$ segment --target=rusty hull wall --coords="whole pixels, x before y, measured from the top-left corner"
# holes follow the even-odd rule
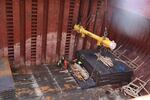
[[[149,7],[150,3],[149,0],[108,0],[108,3],[104,0],[0,0],[0,57],[8,57],[11,67],[20,67],[25,65],[28,66],[33,65],[48,64],[56,62],[59,57],[63,55],[67,55],[71,58],[74,57],[74,53],[76,50],[93,48],[96,47],[95,41],[88,37],[82,38],[76,32],[72,31],[72,28],[75,23],[80,23],[89,30],[100,36],[103,34],[104,28],[107,25],[109,33],[109,38],[117,42],[117,48],[122,44],[121,51],[127,50],[125,54],[130,60],[134,60],[138,55],[138,60],[134,61],[139,65],[142,64],[135,72],[135,76],[139,77],[143,75],[145,80],[149,79],[150,71],[149,72],[150,58],[150,16]],[[106,5],[108,5],[108,9],[107,16],[105,16]],[[149,91],[150,89],[148,84]]]
[[[150,13],[148,12],[148,8],[150,4],[149,0],[143,0],[141,5],[138,5],[134,10],[140,13],[136,13],[127,7],[125,7],[118,3],[121,0],[108,0],[108,10],[107,21],[103,21],[106,20],[104,10],[105,12],[106,2],[103,0],[0,0],[0,52],[0,56],[4,56],[8,57],[11,64],[16,66],[25,65],[48,63],[53,63],[62,55],[67,55],[71,58],[76,50],[83,49],[93,48],[96,46],[94,41],[90,38],[86,37],[84,39],[79,36],[76,32],[72,31],[72,28],[75,23],[80,23],[89,30],[93,32],[98,35],[103,35],[104,26],[107,25],[109,32],[109,38],[116,41],[118,45],[123,45],[122,51],[123,50],[127,49],[128,51],[126,55],[133,60],[138,54],[141,59],[136,63],[141,63],[143,60],[149,64],[150,44],[150,27],[149,29],[150,21]],[[121,3],[124,4],[129,3],[129,0],[125,0]],[[141,4],[141,1],[132,0],[138,3],[134,5]],[[91,21],[88,24],[88,18]]]
[[[120,50],[122,53],[125,49],[126,50],[125,54],[130,60],[135,62],[138,66],[137,70],[134,71],[135,77],[139,77],[143,76],[142,79],[146,81],[147,80],[149,79],[150,73],[150,67],[149,69],[150,61],[150,14],[149,9],[150,1],[148,0],[124,0],[110,0],[109,4],[110,10],[108,21],[109,23],[109,32],[111,33],[109,36],[110,38],[115,40],[117,42],[118,46],[118,48],[121,44],[122,46]],[[150,85],[148,82],[148,84],[146,87],[150,92]],[[135,60],[136,56],[138,59]]]
[[[0,22],[0,57],[8,57],[11,65],[15,67],[15,66],[32,65],[46,63],[53,63],[62,55],[68,55],[70,58],[73,57],[73,53],[77,50],[84,48],[92,48],[92,44],[94,44],[93,40],[86,41],[88,38],[83,39],[78,35],[72,31],[72,26],[76,23],[80,23],[96,34],[100,34],[103,21],[104,9],[104,0],[0,0],[0,17],[1,21]],[[91,21],[88,26],[86,25],[90,14],[93,16]],[[96,11],[100,14],[96,17]]]

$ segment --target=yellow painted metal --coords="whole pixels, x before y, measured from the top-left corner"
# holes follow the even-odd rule
[[[99,46],[103,45],[104,47],[109,48],[112,50],[116,48],[116,43],[113,41],[109,40],[109,38],[105,37],[101,37],[97,35],[95,35],[95,34],[84,29],[83,26],[79,25],[74,25],[74,30],[81,34],[81,37],[85,37],[86,35],[96,40],[97,41],[97,45]]]

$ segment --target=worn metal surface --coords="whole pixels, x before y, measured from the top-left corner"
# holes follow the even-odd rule
[[[63,23],[64,11],[65,0],[61,0],[59,4],[60,5],[59,8],[59,12],[58,21],[59,19],[58,26],[57,39],[57,43],[56,52],[58,57],[60,57],[60,56],[61,52],[60,54],[61,50],[60,52],[61,48],[61,41],[63,29],[62,30],[63,26],[62,28]]]
[[[20,7],[21,5],[20,10],[20,16],[22,16],[20,22],[20,55],[21,61],[20,59],[21,65],[24,65],[25,63],[25,31],[26,33],[25,26],[25,0],[21,0],[20,3]]]
[[[12,74],[9,63],[7,58],[0,58],[0,93],[5,91],[9,91],[15,89],[14,84],[14,83],[13,79]]]
[[[37,66],[30,68],[32,67],[26,68],[22,68],[20,69],[13,75],[15,83],[16,91],[16,97],[19,98],[25,98],[23,99],[39,97],[51,96],[55,95],[59,93],[63,93],[68,91],[75,90],[79,88],[78,85],[73,78],[67,71],[68,70],[63,70],[59,68],[54,65],[52,66],[44,65],[42,66]],[[20,74],[23,73],[25,74]]]
[[[42,63],[45,63],[46,59],[46,45],[47,37],[47,33],[48,29],[47,31],[48,25],[47,27],[48,23],[48,14],[49,4],[49,0],[44,0],[44,8],[42,8],[46,10],[43,11],[43,29],[42,42],[42,54],[41,52],[42,55],[42,59],[41,57]]]
[[[83,0],[64,0],[66,1],[58,0],[5,0],[1,0],[0,7],[0,18],[3,19],[0,23],[0,34],[4,37],[0,40],[1,48],[0,55],[3,56],[8,56],[10,60],[11,65],[14,66],[37,64],[46,63],[51,63],[56,61],[58,57],[64,54],[68,55],[71,58],[78,47],[82,45],[82,43],[77,43],[79,42],[74,40],[80,36],[76,36],[74,32],[72,31],[72,27],[75,23],[79,22],[79,16],[81,17],[81,20],[84,26],[86,26],[87,18],[88,20],[87,15],[91,14],[95,16],[96,11],[99,7],[104,5],[101,5],[97,3],[100,1],[94,0],[91,7],[90,1],[87,2]],[[83,10],[82,11],[79,15],[79,10]],[[93,22],[92,26],[97,22]],[[97,27],[101,25],[102,24],[98,24]]]
[[[81,49],[83,43],[83,48],[87,46],[80,38],[75,41],[74,39],[80,37],[72,35],[66,36],[66,31],[67,34],[71,34],[70,29],[71,25],[77,22],[81,22],[85,27],[89,16],[93,16],[94,23],[90,24],[88,29],[92,31],[96,29],[96,34],[103,33],[98,29],[102,27],[104,11],[104,5],[105,5],[104,1],[99,1],[95,0],[90,3],[91,1],[86,2],[82,0],[77,0],[73,1],[67,0],[64,2],[64,6],[61,5],[62,0],[44,0],[46,1],[41,0],[37,0],[37,6],[33,4],[38,9],[34,12],[32,12],[32,9],[37,9],[32,7],[32,0],[26,0],[25,2],[22,0],[7,0],[8,2],[7,4],[5,0],[1,0],[1,10],[0,8],[1,14],[0,18],[3,19],[0,23],[1,34],[4,36],[1,40],[1,55],[6,56],[10,56],[13,62],[17,64],[21,63],[20,58],[24,58],[27,65],[30,65],[32,61],[37,64],[41,64],[41,59],[47,63],[54,62],[56,54],[62,55],[66,52],[67,55],[69,49],[69,55],[71,56],[73,52],[72,51],[77,49]],[[110,29],[110,37],[116,40],[120,44],[124,44],[124,47],[130,47],[134,45],[136,51],[142,52],[149,53],[149,38],[148,40],[149,34],[149,30],[148,26],[149,21],[146,17],[134,14],[125,10],[120,7],[115,8],[113,4],[113,8],[110,7],[110,12],[109,10],[110,15],[109,20],[112,19],[109,23]],[[131,20],[137,16],[141,19],[146,20],[143,26],[139,25],[140,21],[136,21],[138,25],[140,31],[133,33],[137,34],[142,33],[142,35],[136,35],[136,38],[131,38],[123,32],[117,29],[117,19],[116,17],[124,19],[124,15],[133,15]],[[30,25],[37,23],[37,30],[33,29]],[[33,16],[32,18],[33,13],[36,13],[37,20],[33,21]],[[70,13],[74,15],[70,15],[74,19],[70,19],[69,15],[69,9],[74,11]],[[12,24],[8,29],[6,26],[7,24]],[[35,37],[33,37],[33,32],[36,31]],[[70,5],[74,1],[74,6]],[[64,13],[62,13],[62,9],[64,9]],[[70,30],[69,33],[67,31],[68,28]],[[11,35],[7,37],[7,33]],[[31,62],[31,54],[33,59]],[[6,17],[11,17],[10,20]],[[7,12],[6,10],[12,10]],[[96,18],[96,12],[98,13]],[[26,17],[20,17],[24,15]],[[91,27],[97,27],[94,29]],[[68,40],[65,40],[67,36]],[[8,44],[9,44],[9,51],[8,48]],[[11,43],[6,43],[10,41]],[[125,16],[126,18],[129,16]],[[56,34],[58,31],[58,35]],[[30,51],[37,51],[33,52]],[[93,47],[93,41],[92,44]],[[53,48],[53,50],[50,49]],[[19,24],[20,21],[20,26]],[[32,37],[31,35],[32,32]],[[24,40],[25,37],[25,42]],[[25,49],[24,47],[25,44]]]
[[[144,76],[144,80],[147,80],[150,74],[149,68],[150,58],[150,43],[149,45],[150,39],[150,30],[149,26],[150,24],[150,20],[146,11],[142,11],[143,8],[147,8],[143,5],[147,5],[150,4],[146,1],[148,0],[143,0],[141,5],[137,5],[141,2],[133,1],[134,2],[122,1],[116,0],[113,2],[109,2],[110,11],[109,15],[109,19],[112,19],[108,21],[110,25],[109,26],[109,30],[111,34],[109,36],[115,40],[117,43],[119,48],[120,45],[121,47],[119,50],[120,53],[124,53],[122,54],[125,55],[120,57],[125,61],[133,62],[136,64],[134,65],[139,65],[137,69],[135,71],[135,76],[139,77],[140,76]],[[147,88],[149,92],[150,90],[150,85],[148,84]],[[133,7],[134,11],[128,9],[131,7]],[[124,5],[124,6],[122,5],[123,3]],[[126,4],[126,8],[125,6]]]
[[[15,85],[16,89],[15,94],[9,94],[12,98],[16,96],[16,99],[25,100],[69,100],[75,100],[79,99],[84,100],[100,100],[105,98],[105,100],[125,100],[127,97],[122,94],[119,90],[119,89],[109,85],[107,86],[93,88],[87,89],[80,89],[78,85],[74,79],[67,71],[57,67],[54,65],[44,65],[42,66],[24,67],[25,68],[22,67],[15,72],[13,76],[14,77]],[[7,93],[2,93],[4,94],[0,94],[0,98],[4,98]]]

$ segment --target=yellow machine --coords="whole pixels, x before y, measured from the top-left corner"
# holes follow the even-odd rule
[[[79,33],[81,33],[81,37],[85,37],[85,35],[86,35],[96,40],[97,41],[97,45],[99,46],[103,46],[107,48],[111,48],[109,49],[114,50],[116,47],[116,43],[113,41],[109,40],[109,38],[103,36],[103,37],[98,36],[94,34],[93,33],[88,31],[83,28],[83,26],[79,25],[74,25],[74,30],[78,32]]]

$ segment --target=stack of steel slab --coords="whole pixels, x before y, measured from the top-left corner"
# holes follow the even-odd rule
[[[99,50],[81,50],[76,53],[77,58],[82,62],[85,68],[90,74],[93,79],[94,79],[98,86],[99,85],[103,85],[117,83],[123,83],[121,84],[127,83],[131,81],[131,76],[132,78],[133,72],[131,68],[130,68],[124,63],[118,60],[115,59],[117,59],[114,55],[109,52],[109,50],[103,49]],[[94,54],[99,52],[100,52],[101,52],[101,55],[105,56],[110,57],[113,63],[113,67],[111,67],[111,68],[102,63],[101,61],[97,60],[97,56]]]

